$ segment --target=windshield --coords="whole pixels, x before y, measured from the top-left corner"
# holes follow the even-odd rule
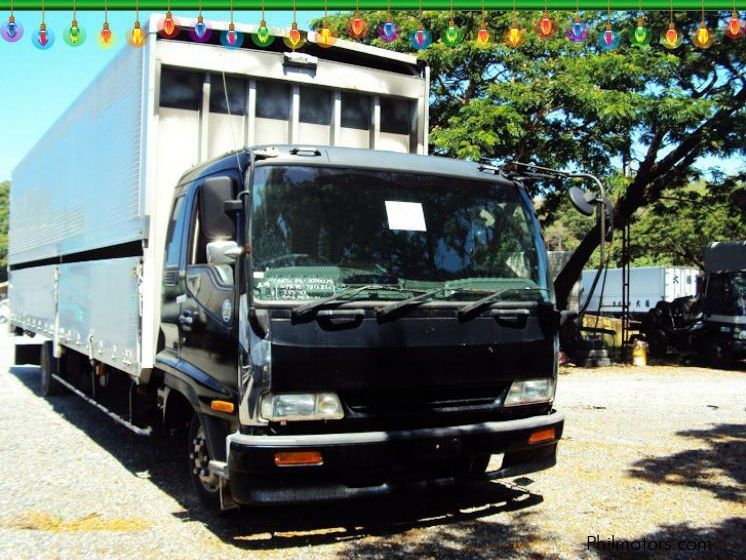
[[[543,245],[535,219],[528,207],[528,199],[514,186],[488,182],[394,172],[299,166],[260,166],[254,172],[252,234],[254,299],[300,301],[328,297],[355,286],[367,286],[354,297],[393,300],[408,298],[417,293],[443,287],[443,292],[432,299],[476,300],[493,291],[506,290],[505,299],[548,300],[551,296]]]

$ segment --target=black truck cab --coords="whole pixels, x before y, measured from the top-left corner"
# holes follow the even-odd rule
[[[441,158],[327,147],[280,146],[251,148],[230,154],[189,171],[176,187],[164,258],[161,341],[156,363],[164,378],[164,407],[168,408],[169,393],[180,392],[196,411],[189,435],[190,467],[201,497],[225,507],[231,503],[292,502],[384,493],[400,485],[438,480],[512,476],[553,466],[564,417],[552,408],[557,376],[558,322],[542,236],[530,200],[521,184],[476,164]],[[496,471],[486,473],[491,455],[504,455]]]

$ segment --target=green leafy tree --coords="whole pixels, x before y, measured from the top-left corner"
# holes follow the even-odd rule
[[[521,16],[520,24],[529,29],[524,46],[511,50],[500,39],[514,17],[508,13],[489,13],[486,22],[496,40],[489,48],[476,45],[473,38],[482,18],[479,13],[456,13],[456,24],[467,29],[467,40],[457,47],[449,47],[437,41],[450,22],[448,12],[425,12],[422,20],[437,42],[417,55],[430,64],[432,85],[430,105],[431,149],[436,154],[498,162],[517,160],[553,167],[584,170],[604,177],[616,199],[614,222],[621,228],[641,208],[658,201],[664,192],[675,193],[699,178],[701,158],[743,156],[746,146],[746,41],[731,41],[719,35],[714,45],[707,50],[697,49],[687,40],[699,23],[690,13],[677,15],[677,25],[686,38],[684,46],[671,52],[656,44],[648,48],[625,46],[614,52],[604,52],[592,41],[583,46],[569,42],[561,32],[549,40],[539,40],[532,31],[539,15]],[[578,243],[569,264],[555,282],[559,306],[563,306],[576,278],[600,243],[598,227],[593,227]],[[557,184],[533,185],[532,190],[543,195],[543,218],[548,225],[565,211],[560,202],[565,189]],[[370,34],[369,43],[402,51],[411,51],[406,38],[417,26],[418,14],[404,13],[394,16],[403,29],[402,38],[388,46]],[[615,28],[626,35],[635,23],[635,13],[616,14]],[[667,25],[667,13],[654,13],[648,22],[655,30],[655,39]],[[349,13],[329,18],[330,27],[342,36]],[[371,31],[386,18],[384,12],[367,15]],[[707,14],[708,27],[721,27],[718,13]],[[567,27],[573,14],[555,13],[556,20]],[[723,188],[723,179],[707,186],[714,192]],[[600,19],[592,24],[599,32],[606,21]]]
[[[0,282],[7,280],[7,266],[8,244],[9,208],[10,182],[6,181],[0,184]]]
[[[637,210],[630,221],[630,261],[633,266],[679,265],[703,267],[705,243],[711,241],[723,241],[746,238],[746,185],[740,184],[735,178],[724,182],[716,189],[710,189],[702,182],[690,185],[683,189],[664,191],[657,202]],[[558,210],[560,217],[544,229],[545,238],[548,249],[573,251],[580,245],[586,233],[593,224],[592,219],[572,212],[568,201],[562,201]],[[611,266],[622,266],[621,239],[619,235],[612,245],[609,257]],[[599,254],[595,253],[587,264],[597,267]]]

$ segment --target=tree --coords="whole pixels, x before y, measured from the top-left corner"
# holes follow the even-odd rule
[[[7,266],[8,244],[9,210],[10,181],[0,182],[0,281],[7,281]]]
[[[746,239],[746,204],[736,202],[746,197],[746,186],[732,180],[722,184],[717,190],[709,189],[702,181],[673,192],[665,191],[657,202],[637,210],[630,221],[630,261],[632,266],[674,265],[703,267],[705,243],[711,241],[723,241],[735,239]],[[593,224],[593,220],[571,211],[569,202],[563,201],[558,209],[561,217],[544,229],[547,248],[555,250],[575,250],[581,243],[586,233]],[[622,266],[621,244],[618,238],[611,248],[609,256],[609,266]],[[588,264],[595,267],[599,263],[595,253]]]
[[[517,160],[553,167],[578,169],[600,175],[609,183],[616,198],[615,223],[621,228],[640,208],[660,200],[663,192],[675,193],[702,176],[696,164],[706,157],[730,157],[743,154],[746,149],[746,41],[730,41],[720,36],[710,50],[697,49],[687,41],[682,48],[670,52],[658,45],[648,48],[626,46],[615,52],[603,52],[594,44],[574,45],[560,33],[545,42],[529,31],[525,45],[512,50],[500,42],[488,48],[477,46],[470,37],[459,47],[449,47],[437,42],[417,55],[431,66],[431,149],[436,154],[498,162]],[[568,265],[555,282],[558,304],[563,307],[573,284],[601,240],[596,226],[581,239]],[[531,187],[544,196],[543,219],[547,225],[557,218],[563,188],[553,183]],[[417,13],[395,15],[404,32],[402,38],[390,46],[371,38],[371,44],[404,51],[411,51],[404,37],[416,28]],[[449,23],[448,12],[424,12],[423,25],[438,38]],[[489,13],[486,24],[500,34],[510,26],[512,14]],[[473,33],[480,25],[481,14],[457,13],[455,23]],[[677,26],[688,38],[699,22],[684,12],[677,16]],[[667,14],[655,13],[649,18],[656,35],[667,26]],[[636,16],[626,12],[614,25],[626,35]],[[329,18],[330,27],[342,35],[348,13]],[[385,19],[385,13],[374,13],[368,17],[371,29]],[[711,12],[706,16],[709,28],[720,27],[718,14]],[[535,26],[538,13],[520,22],[527,28]],[[572,14],[557,13],[556,21],[571,22]],[[722,179],[708,186],[714,192],[722,187]],[[606,21],[597,21],[594,26],[600,31]]]

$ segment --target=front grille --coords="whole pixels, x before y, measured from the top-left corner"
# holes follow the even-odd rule
[[[397,415],[428,411],[463,409],[488,406],[492,406],[501,396],[506,388],[506,384],[495,384],[487,386],[452,386],[413,388],[405,390],[399,387],[392,387],[390,391],[363,392],[340,395],[350,410],[358,414],[371,415]]]

